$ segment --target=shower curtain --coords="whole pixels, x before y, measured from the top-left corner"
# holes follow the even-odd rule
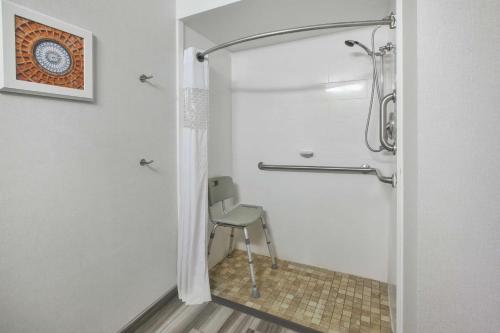
[[[208,113],[209,106],[208,75],[209,70],[207,61],[199,62],[196,58],[197,50],[193,48],[184,50],[184,75],[183,84],[184,102],[180,158],[180,214],[178,232],[178,286],[179,298],[188,304],[200,304],[211,300],[208,272],[206,237],[206,231],[208,214],[207,181],[208,172],[207,149]]]

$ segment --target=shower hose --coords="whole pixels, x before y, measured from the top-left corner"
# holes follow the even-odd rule
[[[379,76],[377,66],[377,62],[375,53],[375,35],[377,31],[381,26],[377,26],[372,32],[371,39],[371,57],[373,70],[372,73],[372,81],[371,94],[369,108],[366,123],[364,135],[365,144],[370,151],[375,152],[381,152],[384,147],[374,148],[370,145],[368,138],[369,129],[371,120],[371,116],[373,107],[375,91],[376,89],[379,104],[381,100],[383,95],[383,84],[385,83],[380,84],[379,80]],[[384,69],[384,56],[385,55],[381,54],[381,70],[382,76]]]

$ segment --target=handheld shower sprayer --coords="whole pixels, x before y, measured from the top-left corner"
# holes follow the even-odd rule
[[[346,40],[345,43],[346,46],[353,47],[356,45],[360,47],[370,56],[372,55],[372,51],[366,46],[360,42],[353,40]]]
[[[380,152],[387,148],[385,146],[381,146],[378,148],[371,146],[368,139],[368,135],[375,95],[377,95],[379,102],[381,102],[384,95],[384,57],[386,54],[394,49],[394,45],[390,42],[379,48],[379,52],[376,52],[375,45],[375,33],[381,27],[379,26],[372,31],[371,42],[371,48],[369,48],[360,42],[353,40],[345,40],[345,45],[349,47],[353,47],[356,45],[363,49],[372,60],[372,82],[370,102],[368,112],[364,134],[365,144],[368,149],[373,152]],[[379,73],[377,66],[377,57],[380,57],[380,64],[381,68]]]

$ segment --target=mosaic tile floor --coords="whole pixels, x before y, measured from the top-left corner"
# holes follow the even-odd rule
[[[310,266],[278,260],[278,270],[272,270],[270,257],[254,255],[254,263],[256,268],[257,282],[261,296],[257,300],[250,296],[250,279],[245,251],[236,250],[231,258],[227,258],[213,268],[210,272],[210,280],[213,294],[221,297],[302,325],[322,332],[333,333],[347,332],[352,333],[391,333],[391,328],[388,299],[388,288],[386,283]]]

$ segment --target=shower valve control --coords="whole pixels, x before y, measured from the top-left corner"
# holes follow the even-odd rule
[[[390,120],[386,125],[386,129],[388,137],[392,140],[394,140],[394,132],[396,125],[394,120]]]
[[[386,54],[387,52],[391,52],[395,47],[393,43],[392,42],[388,42],[387,44],[379,48],[380,53],[382,54]]]

